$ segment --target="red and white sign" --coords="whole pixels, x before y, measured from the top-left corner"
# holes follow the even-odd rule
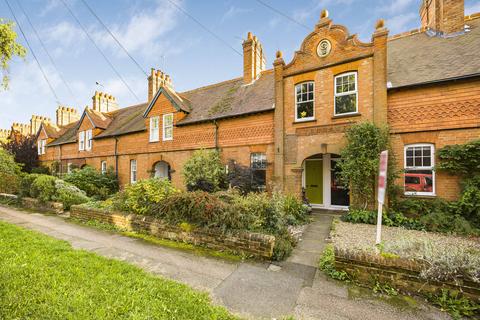
[[[386,150],[381,152],[380,157],[379,175],[378,178],[378,202],[382,204],[384,203],[385,197],[386,188],[387,180],[388,155],[388,150]]]
[[[386,190],[387,180],[388,155],[388,151],[386,150],[381,152],[380,157],[379,173],[378,180],[378,207],[377,216],[376,245],[380,244],[381,240],[381,233],[383,204],[384,204]]]

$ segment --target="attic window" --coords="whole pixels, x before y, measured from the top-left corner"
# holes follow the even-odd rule
[[[164,115],[163,116],[163,140],[165,141],[169,140],[173,140],[173,114],[166,114]]]
[[[37,147],[38,155],[42,155],[46,153],[46,140],[44,139],[37,141]]]
[[[150,137],[149,141],[151,142],[155,142],[159,141],[159,117],[157,116],[150,118]]]
[[[79,150],[81,151],[85,150],[85,131],[81,131],[80,133],[79,131]]]

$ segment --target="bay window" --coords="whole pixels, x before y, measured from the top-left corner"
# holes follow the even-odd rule
[[[339,75],[335,77],[335,86],[334,93],[335,97],[334,104],[334,115],[340,115],[358,113],[358,105],[357,72],[350,72]]]
[[[295,121],[304,121],[313,120],[315,116],[314,113],[314,82],[306,82],[298,84],[295,87],[296,100],[295,101]]]
[[[413,144],[404,146],[404,188],[406,195],[435,195],[435,173],[433,169],[434,167],[434,146],[431,144]]]

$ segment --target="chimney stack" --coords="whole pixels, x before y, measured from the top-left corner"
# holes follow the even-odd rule
[[[5,129],[0,129],[0,142],[8,140],[10,136],[11,132],[11,130]]]
[[[31,131],[31,126],[28,124],[24,124],[15,122],[12,124],[11,131],[14,132],[15,132],[25,136],[29,135]]]
[[[150,102],[161,87],[164,86],[168,87],[173,90],[173,86],[172,81],[169,75],[166,74],[160,70],[156,70],[153,68],[151,68],[151,73],[149,77],[148,78],[148,102]]]
[[[433,31],[440,35],[449,35],[462,32],[464,31],[465,24],[464,19],[464,0],[423,0],[422,4],[420,8],[420,13],[422,28]]]
[[[32,115],[30,122],[30,134],[32,135],[36,135],[42,123],[51,123],[51,119],[46,117],[34,115]]]
[[[63,106],[59,106],[56,111],[56,124],[58,127],[65,126],[69,124],[79,120],[80,119],[80,115],[79,115],[77,110],[73,108]]]
[[[95,91],[95,93],[93,97],[92,98],[92,109],[96,111],[104,113],[111,112],[119,109],[118,104],[115,97],[106,93]]]
[[[244,67],[244,83],[248,84],[256,80],[259,76],[261,72],[265,70],[266,62],[264,54],[262,45],[256,36],[252,35],[252,33],[248,31],[247,38],[243,43]]]

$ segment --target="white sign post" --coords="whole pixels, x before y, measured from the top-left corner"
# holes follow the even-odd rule
[[[388,155],[388,151],[386,150],[381,152],[380,157],[379,173],[378,180],[378,208],[377,217],[376,240],[376,245],[380,244],[381,240],[382,215],[382,214],[385,197],[387,178]]]

